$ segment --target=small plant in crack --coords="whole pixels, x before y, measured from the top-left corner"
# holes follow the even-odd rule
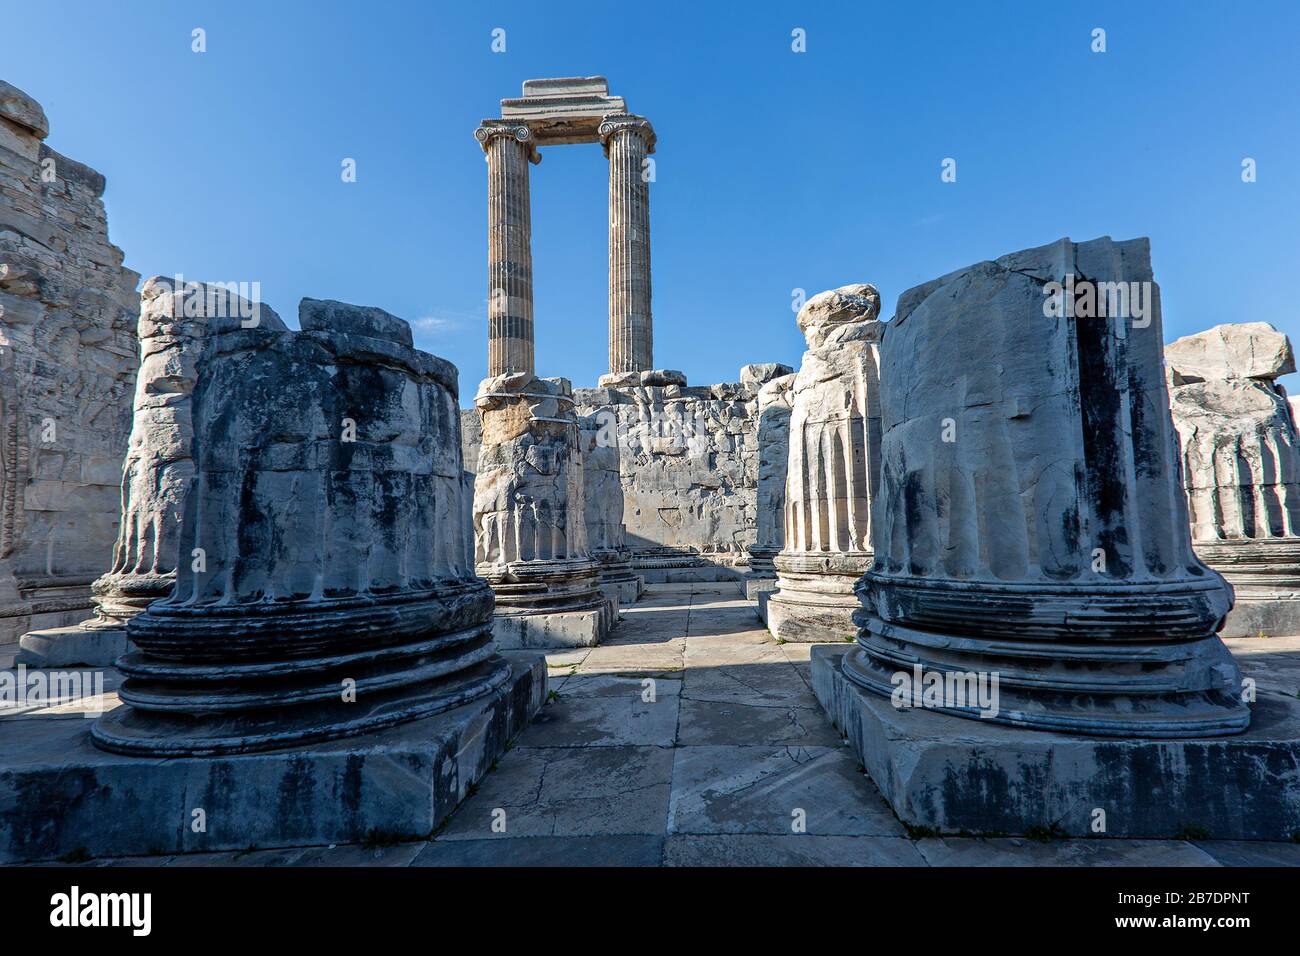
[[[1057,821],[1053,821],[1049,826],[1038,825],[1030,825],[1025,830],[1025,836],[1037,842],[1046,843],[1067,838],[1068,835]]]

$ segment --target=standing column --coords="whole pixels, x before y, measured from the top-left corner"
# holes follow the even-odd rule
[[[533,296],[531,246],[531,220],[528,164],[540,162],[532,131],[525,125],[496,125],[483,124],[474,133],[484,150],[488,167],[489,245],[489,377],[516,371],[532,374],[534,367]]]
[[[644,159],[654,151],[656,137],[651,124],[642,117],[622,114],[607,117],[599,128],[599,135],[610,163],[609,198],[609,372],[616,373],[647,370],[653,367],[649,215],[649,180]]]

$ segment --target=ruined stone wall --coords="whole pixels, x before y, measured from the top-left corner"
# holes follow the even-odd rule
[[[138,274],[123,268],[123,252],[109,242],[101,174],[46,147],[47,122],[39,103],[0,80],[0,643],[12,641],[28,629],[74,623],[90,605],[89,582],[109,567],[117,532],[122,464],[128,441],[138,350],[135,332]]]
[[[710,562],[726,566],[746,563],[746,549],[755,542],[759,459],[758,440],[758,392],[764,381],[790,373],[789,367],[773,364],[744,367],[740,382],[691,387],[679,373],[647,373],[652,381],[668,383],[575,389],[574,395],[579,416],[600,416],[606,438],[616,436],[619,446],[619,470],[624,499],[623,520],[628,548],[635,553],[654,553],[662,550],[703,555]],[[473,470],[478,456],[477,415],[473,409],[462,410],[462,431],[466,468]]]
[[[755,541],[758,461],[757,428],[757,387],[730,383],[699,387],[670,385],[615,389],[578,389],[579,415],[606,414],[619,435],[620,478],[624,494],[624,522],[628,547],[635,553],[659,548],[713,555],[718,563],[731,564]]]

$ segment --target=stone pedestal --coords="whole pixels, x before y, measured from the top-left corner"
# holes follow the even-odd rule
[[[481,383],[475,401],[481,417],[482,437],[474,494],[473,516],[477,573],[490,583],[497,599],[493,629],[504,647],[556,647],[591,646],[602,640],[614,623],[615,610],[600,589],[599,566],[590,555],[587,545],[585,495],[581,439],[569,383],[563,379],[539,379],[526,373],[492,377]]]
[[[30,632],[22,637],[16,662],[32,667],[110,664],[129,649],[125,623],[155,600],[167,597],[174,585],[181,511],[194,469],[191,453],[193,433],[191,399],[199,356],[209,332],[230,331],[246,324],[284,332],[284,324],[270,307],[241,298],[222,287],[158,277],[149,278],[142,290],[138,334],[142,362],[137,376],[133,423],[121,484],[122,516],[111,568],[91,586],[97,611],[93,617],[71,627]]]
[[[1238,734],[1251,723],[1237,666],[1214,631],[1231,606],[1231,590],[1193,552],[1164,377],[1159,292],[1151,274],[1148,242],[1101,239],[1077,245],[1066,240],[967,268],[902,294],[881,353],[882,471],[878,495],[875,562],[858,588],[864,603],[857,647],[844,658],[843,675],[885,698],[911,686],[915,692],[896,701],[965,718],[1062,733],[1109,737],[1194,738]],[[1120,283],[1131,292],[1129,314],[1097,314],[1100,283]]]
[[[66,856],[112,857],[352,844],[375,840],[426,840],[475,789],[547,700],[546,665],[540,655],[510,652],[508,677],[500,686],[446,712],[334,740],[312,742],[266,752],[144,760],[92,747],[87,720],[53,716],[0,721],[0,864],[56,860]],[[204,828],[192,827],[196,809],[204,810]]]
[[[1300,635],[1300,442],[1285,395],[1274,379],[1296,368],[1288,337],[1263,323],[1224,325],[1176,341],[1165,349],[1173,420],[1178,433],[1194,548],[1201,559],[1225,576],[1235,589],[1236,603],[1220,632],[1224,637]]]
[[[1253,707],[1253,725],[1243,733],[1187,739],[1093,737],[1014,726],[988,720],[971,720],[925,708],[897,708],[889,698],[865,689],[845,672],[846,646],[811,648],[812,687],[821,705],[899,818],[909,826],[949,834],[1029,835],[1048,833],[1081,838],[1186,838],[1191,831],[1213,839],[1289,841],[1300,831],[1300,780],[1294,772],[1300,760],[1300,700],[1280,693],[1264,693]]]
[[[609,165],[609,372],[613,374],[653,369],[653,333],[652,326],[649,209],[650,173],[645,160],[654,150],[656,137],[652,126],[644,117],[621,114],[606,117],[599,127],[599,134]]]
[[[1233,587],[1236,602],[1219,633],[1224,637],[1271,637],[1300,635],[1300,537],[1284,537],[1196,542],[1194,546],[1199,557],[1224,576]]]
[[[755,543],[748,548],[749,570],[745,582],[746,598],[753,603],[761,619],[766,620],[767,595],[777,588],[774,560],[780,553],[784,543],[784,513],[789,447],[789,425],[791,416],[792,392],[795,376],[788,373],[767,379],[760,387],[757,400],[758,416],[757,432],[759,457],[756,499],[757,503]],[[747,370],[755,367],[747,366],[742,372],[742,382]]]
[[[879,347],[882,331],[877,290],[868,284],[857,284],[822,293],[807,301],[796,318],[809,346],[792,386],[783,550],[774,560],[778,589],[768,597],[766,612],[769,631],[780,640],[800,642],[842,641],[851,639],[855,631],[853,616],[859,605],[853,587],[871,562],[871,502],[879,479]]]
[[[473,572],[463,498],[456,369],[445,361],[412,348],[409,326],[380,310],[304,299],[298,333],[267,328],[237,329],[214,335],[200,362],[192,399],[194,479],[181,522],[175,589],[128,622],[128,636],[140,650],[120,658],[122,706],[96,721],[91,733],[97,746],[117,753],[156,756],[220,755],[304,744],[363,733],[459,708],[496,691],[510,680],[510,668],[491,640],[492,591]]]

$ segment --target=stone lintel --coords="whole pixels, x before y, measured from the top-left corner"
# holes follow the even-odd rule
[[[605,76],[545,78],[525,80],[522,85],[522,98],[549,98],[588,94],[608,96],[608,82]]]
[[[624,98],[609,95],[607,78],[599,76],[526,80],[523,84],[522,97],[501,99],[501,116],[503,120],[526,123],[532,130],[539,145],[562,145],[600,142],[599,127],[604,118],[610,115],[627,113]]]

